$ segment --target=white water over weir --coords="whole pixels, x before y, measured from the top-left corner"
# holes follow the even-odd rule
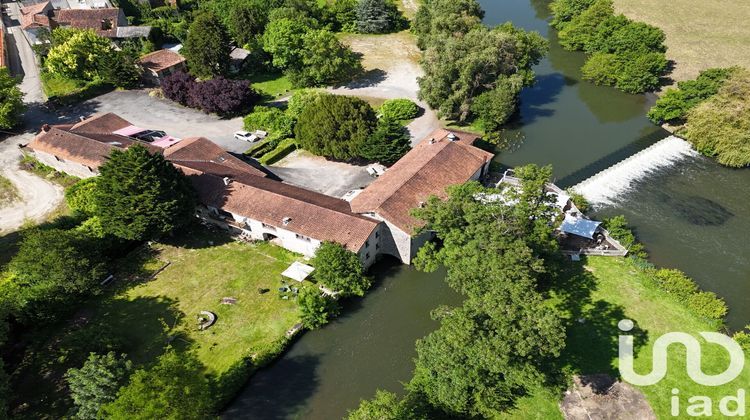
[[[612,204],[617,197],[630,189],[634,182],[641,179],[659,169],[670,166],[688,157],[697,155],[688,142],[675,136],[670,136],[662,140],[616,164],[600,172],[572,187],[573,190],[581,194],[591,203],[599,206]]]

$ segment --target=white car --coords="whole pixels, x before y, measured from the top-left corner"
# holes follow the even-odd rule
[[[377,163],[369,165],[366,169],[367,171],[372,177],[378,177],[383,174],[384,174],[387,168],[384,165]]]
[[[238,131],[234,133],[234,138],[238,140],[241,140],[246,141],[251,143],[255,142],[259,140],[259,137],[255,134],[245,131]]]

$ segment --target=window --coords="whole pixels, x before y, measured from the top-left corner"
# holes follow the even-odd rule
[[[376,250],[379,250],[380,249],[380,245],[378,244],[376,244]]]
[[[263,223],[262,222],[262,226],[267,229],[273,231],[277,230],[276,229],[274,226]]]
[[[311,240],[310,238],[303,235],[297,234],[295,234],[295,237],[298,239],[310,242]]]
[[[375,236],[375,238],[379,238],[380,235],[378,231],[376,231]]]
[[[366,253],[365,258],[369,260],[370,258],[370,253]]]
[[[369,248],[369,240],[366,240],[365,244],[364,245],[365,248]]]

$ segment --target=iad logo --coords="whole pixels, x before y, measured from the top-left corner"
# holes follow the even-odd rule
[[[652,349],[652,370],[648,374],[642,375],[635,372],[633,366],[634,339],[632,335],[619,335],[619,368],[622,378],[629,383],[640,386],[647,386],[656,384],[665,377],[668,365],[667,351],[669,346],[673,344],[682,344],[686,350],[686,369],[689,377],[698,384],[706,386],[719,386],[730,382],[739,376],[743,370],[745,357],[742,348],[731,338],[723,334],[714,332],[702,332],[698,333],[708,342],[720,345],[729,353],[730,361],[728,368],[724,372],[714,375],[706,375],[701,368],[701,359],[702,355],[700,342],[689,334],[681,332],[670,332],[657,338]],[[719,412],[725,416],[745,416],[745,389],[739,389],[736,396],[730,395],[721,399],[719,403]],[[688,406],[686,412],[690,416],[701,416],[712,415],[712,400],[706,396],[692,396],[687,401],[693,405]],[[673,416],[680,416],[679,395],[679,389],[672,389],[671,410]],[[618,328],[624,332],[632,331],[634,325],[633,321],[625,319],[618,322]],[[730,409],[730,403],[734,403],[736,409]]]

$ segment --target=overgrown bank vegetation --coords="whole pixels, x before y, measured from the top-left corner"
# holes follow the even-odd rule
[[[553,15],[551,25],[559,31],[560,44],[566,49],[584,51],[589,55],[582,69],[583,77],[597,84],[613,86],[627,93],[639,93],[656,89],[660,84],[660,79],[668,69],[668,64],[665,54],[666,48],[664,44],[665,36],[661,29],[641,22],[636,22],[622,15],[615,15],[612,0],[555,0],[550,5]]]
[[[697,151],[707,156],[715,157],[720,164],[732,167],[745,167],[750,165],[750,72],[745,69],[734,67],[726,69],[711,69],[701,72],[695,80],[679,82],[676,89],[668,89],[649,112],[649,118],[657,124],[668,123],[677,127],[677,133],[691,142]]]

